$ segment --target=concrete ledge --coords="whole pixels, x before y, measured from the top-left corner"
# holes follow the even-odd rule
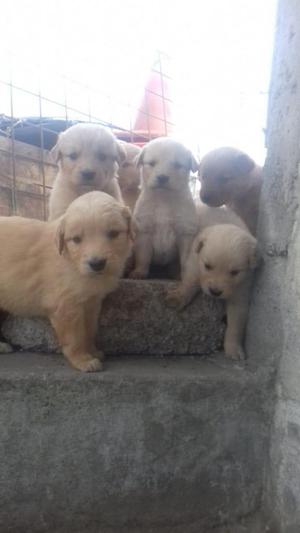
[[[0,355],[0,460],[0,532],[29,533],[83,533],[192,533],[209,532],[211,528],[255,511],[260,502],[264,451],[268,430],[267,415],[263,407],[270,393],[269,384],[256,370],[218,358],[132,358],[108,359],[105,373],[86,375],[70,369],[61,357],[25,353]]]
[[[188,308],[181,312],[169,308],[165,303],[165,296],[167,287],[171,286],[172,282],[162,281],[138,281],[122,280],[119,289],[107,298],[99,321],[99,344],[106,354],[123,355],[173,355],[195,354],[200,355],[213,353],[222,346],[224,331],[222,320],[224,314],[223,305],[200,293]],[[59,349],[51,327],[46,320],[9,317],[2,326],[2,331],[7,340],[12,344],[26,350],[37,351],[54,352]]]

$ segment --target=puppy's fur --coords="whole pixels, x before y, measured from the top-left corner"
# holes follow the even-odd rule
[[[50,196],[49,211],[49,220],[54,220],[63,214],[71,202],[79,196],[93,190],[103,191],[120,201],[122,201],[119,185],[115,176],[119,165],[125,160],[126,154],[123,147],[109,130],[95,124],[77,124],[60,134],[56,145],[52,150],[59,166],[59,170]]]
[[[200,165],[199,174],[201,185],[200,196],[202,201],[207,204],[215,207],[225,205],[229,207],[242,218],[253,235],[255,235],[257,223],[259,204],[259,200],[262,183],[262,168],[256,164],[248,155],[234,148],[228,147],[222,147],[214,150],[205,155],[202,160]]]
[[[45,222],[17,217],[0,217],[0,245],[3,252],[0,256],[0,309],[13,314],[27,316],[41,316],[49,318],[58,338],[64,354],[74,368],[87,372],[101,370],[101,352],[96,352],[95,339],[97,320],[102,301],[106,295],[116,287],[130,249],[132,236],[131,229],[131,215],[129,209],[105,193],[94,191],[81,196],[72,203],[61,218],[52,222]]]
[[[248,229],[246,225],[240,217],[233,211],[229,208],[225,206],[219,207],[211,207],[198,200],[197,199],[196,204],[199,226],[199,231],[205,229],[206,227],[218,224],[232,224],[246,230]]]
[[[144,278],[148,275],[150,264],[165,265],[171,263],[179,253],[181,268],[182,270],[198,228],[197,214],[189,186],[189,176],[191,170],[195,171],[198,166],[191,153],[181,144],[169,138],[158,138],[148,143],[143,149],[138,160],[138,165],[142,167],[142,190],[134,211],[134,216],[138,228],[138,232],[134,248],[135,262],[135,267],[129,276],[133,278]]]
[[[215,298],[226,300],[227,325],[224,343],[225,354],[235,359],[244,359],[243,340],[248,311],[248,303],[253,271],[259,263],[259,254],[256,240],[247,229],[243,227],[243,223],[236,225],[231,223],[232,213],[228,212],[228,223],[224,223],[225,213],[219,213],[219,218],[223,218],[222,223],[218,224],[217,215],[215,218],[216,224],[211,225],[213,213],[209,212],[206,219],[209,225],[203,224],[202,229],[194,241],[187,263],[183,280],[179,286],[169,292],[167,297],[169,302],[183,308],[191,301],[200,287],[207,294]],[[216,208],[208,208],[208,210],[216,211]]]
[[[140,194],[140,185],[141,181],[140,174],[140,170],[137,165],[136,162],[141,151],[139,147],[130,143],[122,142],[120,141],[126,153],[126,157],[124,161],[120,164],[118,172],[118,180],[122,195],[125,205],[129,206],[132,212],[133,212],[138,198]]]

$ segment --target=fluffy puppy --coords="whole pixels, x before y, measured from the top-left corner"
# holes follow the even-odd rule
[[[203,202],[213,207],[225,205],[229,207],[242,218],[253,235],[255,235],[258,215],[259,200],[262,183],[262,168],[256,164],[248,155],[234,148],[228,147],[222,147],[214,150],[205,155],[201,161],[199,172],[199,176],[201,184],[200,197]]]
[[[181,144],[170,138],[158,138],[148,143],[143,149],[138,159],[138,164],[142,169],[142,190],[134,211],[134,216],[138,230],[134,250],[135,269],[130,274],[130,278],[143,278],[147,277],[151,263],[158,265],[166,265],[172,262],[179,254],[181,269],[183,270],[191,245],[198,229],[198,225],[196,209],[189,186],[189,179],[190,171],[196,171],[197,163],[190,152]]]
[[[140,194],[140,185],[141,181],[140,174],[140,170],[137,166],[136,162],[141,151],[139,147],[130,143],[122,142],[120,141],[126,153],[126,157],[124,161],[120,164],[118,172],[118,180],[122,195],[125,205],[129,206],[132,212],[133,212],[138,198]]]
[[[168,292],[167,298],[169,302],[183,308],[191,301],[200,288],[211,297],[226,300],[227,325],[224,342],[224,348],[226,356],[236,359],[244,359],[243,341],[248,311],[249,292],[253,273],[259,262],[259,254],[256,240],[249,231],[232,224],[217,224],[207,227],[201,231],[194,241],[187,263],[184,277],[181,284],[176,288]]]
[[[64,213],[69,204],[77,197],[90,191],[97,190],[105,192],[118,200],[122,201],[121,193],[116,176],[117,168],[125,159],[126,155],[124,149],[110,130],[95,124],[77,124],[60,134],[57,143],[52,151],[58,164],[59,168],[50,197],[49,206],[49,220],[54,220]]]
[[[105,193],[94,191],[81,196],[71,203],[62,217],[52,222],[45,222],[17,217],[0,217],[0,245],[3,252],[0,257],[0,309],[16,315],[49,317],[65,356],[74,368],[88,372],[100,370],[102,353],[96,350],[95,339],[97,320],[102,301],[106,295],[116,288],[131,246],[132,234],[130,210]]]

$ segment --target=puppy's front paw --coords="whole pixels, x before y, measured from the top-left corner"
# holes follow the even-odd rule
[[[71,361],[72,365],[77,369],[83,372],[95,372],[103,370],[103,366],[99,358],[93,357],[95,358],[89,357],[90,358],[84,357],[80,358],[82,359],[78,359]]]
[[[226,357],[236,360],[240,360],[241,361],[246,359],[246,354],[242,346],[238,344],[234,343],[225,342],[224,348]]]
[[[13,347],[9,344],[5,342],[0,342],[0,353],[9,353],[13,352]]]
[[[103,362],[105,359],[105,355],[103,351],[96,349],[94,351],[93,349],[92,355],[96,358]]]
[[[183,303],[182,294],[179,288],[175,287],[176,288],[169,289],[167,290],[166,297],[166,302],[168,306],[178,309],[180,309],[183,307]]]
[[[130,272],[128,277],[131,279],[145,279],[146,277],[145,273],[144,272],[137,269],[135,269]]]

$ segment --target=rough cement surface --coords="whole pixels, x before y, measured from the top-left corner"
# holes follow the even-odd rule
[[[269,396],[269,382],[264,372],[219,358],[109,358],[104,373],[85,375],[69,368],[62,357],[20,353],[0,356],[1,371],[0,376],[0,531],[24,533],[84,533],[207,533],[213,528],[254,512],[259,507],[262,486],[261,473],[268,431],[266,401]]]
[[[105,353],[119,355],[139,354],[160,355],[208,354],[214,352],[222,346],[224,331],[224,324],[222,320],[224,313],[223,305],[202,294],[198,295],[189,307],[179,312],[167,306],[165,300],[167,288],[171,286],[172,282],[160,281],[138,281],[122,280],[119,289],[108,297],[104,304],[99,323],[98,344]],[[52,328],[47,321],[40,319],[28,319],[16,317],[9,317],[2,326],[2,331],[5,337],[9,342],[26,350],[52,352],[58,351],[58,346]]]
[[[268,156],[265,171],[265,182],[261,199],[259,235],[265,254],[265,264],[258,278],[251,309],[248,331],[248,352],[252,358],[269,367],[276,377],[276,399],[273,410],[273,425],[271,434],[265,496],[266,507],[273,515],[274,523],[281,533],[298,533],[300,529],[300,346],[299,326],[300,322],[300,251],[299,170],[300,152],[299,148],[300,130],[300,3],[296,0],[279,0],[277,28],[270,95],[267,135]]]

